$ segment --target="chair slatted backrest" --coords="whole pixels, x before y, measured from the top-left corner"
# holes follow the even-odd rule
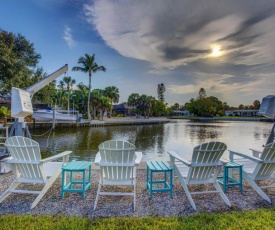
[[[15,163],[18,175],[21,178],[28,179],[32,179],[45,180],[44,176],[44,172],[43,168],[40,163],[41,157],[39,145],[36,141],[31,140],[31,139],[19,136],[14,136],[7,139],[5,144],[14,160],[17,163]]]
[[[193,151],[192,159],[191,163],[192,165],[189,171],[188,175],[187,180],[197,180],[195,181],[202,180],[200,181],[207,180],[213,178],[215,171],[220,164],[220,159],[227,148],[227,147],[224,143],[220,142],[208,142],[195,147]]]
[[[264,149],[260,157],[260,159],[264,161],[263,163],[258,164],[253,173],[252,177],[257,180],[258,179],[265,179],[272,178],[271,175],[275,173],[275,142],[272,143],[268,144],[267,144]],[[272,176],[275,177],[275,175]]]
[[[99,145],[99,149],[101,158],[101,160],[99,164],[102,171],[103,169],[103,175],[105,180],[118,181],[132,180],[134,171],[135,161],[136,156],[135,153],[135,146],[129,142],[123,141],[110,140],[102,143]]]

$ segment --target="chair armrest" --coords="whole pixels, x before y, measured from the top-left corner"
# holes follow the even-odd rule
[[[221,161],[213,163],[193,163],[192,162],[191,167],[206,167],[219,166],[223,166],[225,163]]]
[[[252,151],[252,154],[254,157],[258,157],[259,158],[262,153],[262,151],[254,149],[250,148],[252,149],[248,149]]]
[[[191,162],[190,162],[185,159],[184,159],[177,154],[176,152],[172,151],[168,151],[169,156],[170,154],[170,159],[172,159],[171,162],[173,162],[174,165],[174,159],[176,159],[180,161],[184,164],[188,166],[191,166]]]
[[[143,156],[142,153],[143,152],[135,152],[136,157],[135,161],[135,165],[139,165],[141,161]]]
[[[262,153],[262,151],[260,150],[250,148],[249,150],[260,153]]]
[[[230,160],[226,158],[221,158],[220,161],[224,164],[226,164],[230,162]]]
[[[63,157],[63,158],[63,162],[65,163],[69,160],[65,159],[64,158],[65,158],[69,156],[72,152],[73,151],[66,151],[64,152],[63,152],[57,155],[50,157],[40,160],[41,163],[46,163],[57,159]]]
[[[259,158],[255,157],[240,153],[229,150],[229,154],[230,160],[234,161],[234,155],[236,155],[244,158],[247,159],[251,160],[255,162],[260,163],[264,161]]]

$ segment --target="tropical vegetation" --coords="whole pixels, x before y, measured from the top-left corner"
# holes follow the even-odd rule
[[[158,84],[157,91],[158,97],[161,102],[164,102],[165,100],[164,93],[166,90],[165,86],[162,82],[161,84]]]
[[[113,86],[109,86],[105,88],[105,92],[104,93],[107,97],[111,99],[110,115],[111,117],[112,115],[112,111],[113,103],[118,103],[119,101],[119,97],[120,97],[119,93],[119,89],[117,87]]]
[[[185,104],[184,108],[196,116],[204,116],[208,117],[217,116],[222,116],[225,114],[225,110],[233,109],[237,108],[229,107],[226,102],[224,102],[220,101],[217,97],[211,96],[208,97],[204,88],[201,88],[199,91],[197,99],[191,98],[190,101]],[[260,102],[256,99],[251,106],[239,106],[239,109],[258,109],[260,106]],[[173,108],[177,107],[175,104]]]
[[[78,61],[78,64],[82,65],[80,66],[76,66],[72,68],[72,71],[80,71],[86,73],[88,73],[89,77],[88,93],[87,108],[88,120],[91,121],[90,106],[90,102],[91,86],[92,88],[91,83],[92,73],[95,73],[99,71],[106,71],[106,68],[103,66],[99,66],[95,61],[95,54],[91,55],[90,55],[86,53],[84,57],[80,57]]]
[[[10,111],[7,107],[3,106],[1,106],[0,109],[0,118],[4,118],[5,117],[10,116]]]
[[[26,39],[23,35],[19,34],[14,34],[10,32],[0,29],[0,92],[3,94],[9,93],[11,91],[11,87],[23,88],[27,86],[32,84],[37,81],[35,74],[38,68],[38,63],[41,57],[41,55],[36,52],[32,43]]]
[[[137,93],[131,93],[133,94],[129,95],[127,103],[129,106],[133,106],[135,108],[133,111],[136,115],[137,117],[141,115],[142,115],[146,118],[148,118],[152,116],[161,116],[168,115],[170,110],[169,106],[160,100],[157,100],[155,97],[146,95],[145,94],[141,95]]]

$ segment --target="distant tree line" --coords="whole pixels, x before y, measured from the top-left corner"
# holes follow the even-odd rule
[[[217,97],[211,96],[208,97],[204,88],[200,88],[197,99],[191,98],[190,101],[185,104],[184,109],[188,110],[188,111],[196,116],[221,116],[225,115],[225,111],[227,110],[242,109],[259,109],[260,105],[260,101],[256,100],[254,101],[252,105],[246,106],[241,105],[238,107],[232,107],[228,106],[226,102],[224,102],[220,101]]]

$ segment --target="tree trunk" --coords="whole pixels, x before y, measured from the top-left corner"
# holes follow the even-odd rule
[[[68,104],[67,109],[69,113],[69,107],[70,95],[68,90]]]
[[[91,79],[92,75],[93,74],[89,73],[89,89],[88,96],[87,109],[88,117],[88,121],[91,122],[90,106],[90,101],[91,87]]]
[[[100,113],[101,121],[103,121],[104,111],[105,110],[100,110]]]
[[[111,101],[110,115],[111,118],[112,116],[113,105]]]

